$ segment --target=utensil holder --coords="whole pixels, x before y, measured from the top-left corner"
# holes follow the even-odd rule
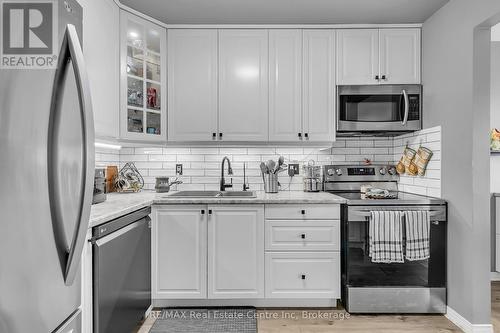
[[[279,188],[278,181],[278,175],[273,173],[268,173],[270,174],[263,174],[264,184],[264,189],[265,193],[278,193]]]

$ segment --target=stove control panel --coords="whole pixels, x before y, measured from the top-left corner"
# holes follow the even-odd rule
[[[372,165],[368,166],[352,165],[327,165],[323,167],[324,181],[327,182],[343,181],[366,182],[389,181],[394,181],[398,179],[396,168],[392,165]]]

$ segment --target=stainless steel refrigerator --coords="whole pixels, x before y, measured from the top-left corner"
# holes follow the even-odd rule
[[[82,37],[82,7],[73,0],[57,0],[58,16],[58,42],[59,52],[57,69],[0,69],[0,333],[20,333],[81,332],[81,255],[88,226],[93,187],[94,157],[94,133],[91,102],[81,45]]]

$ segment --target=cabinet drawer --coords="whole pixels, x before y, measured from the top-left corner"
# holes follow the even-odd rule
[[[274,251],[279,250],[309,250],[340,251],[340,220],[328,221],[324,221],[308,220],[307,222],[299,221],[267,220],[266,225],[265,236],[266,250]]]
[[[267,298],[340,298],[340,256],[339,252],[331,252],[329,253],[266,253],[266,283],[265,285]]]
[[[265,217],[268,219],[327,219],[331,220],[340,218],[340,205],[336,204],[307,204],[297,205],[278,204],[274,205],[266,205],[265,210]]]

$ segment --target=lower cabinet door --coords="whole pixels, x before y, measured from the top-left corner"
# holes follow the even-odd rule
[[[176,205],[158,208],[154,212],[152,230],[153,240],[152,244],[153,276],[153,299],[201,299],[206,298],[206,273],[207,254],[206,249],[207,229],[206,218],[206,205]]]
[[[340,256],[339,252],[292,253],[276,253],[270,252],[266,254],[266,298],[340,298]]]
[[[219,205],[209,206],[208,225],[208,298],[220,299],[247,298],[264,298],[264,209],[262,205]]]

